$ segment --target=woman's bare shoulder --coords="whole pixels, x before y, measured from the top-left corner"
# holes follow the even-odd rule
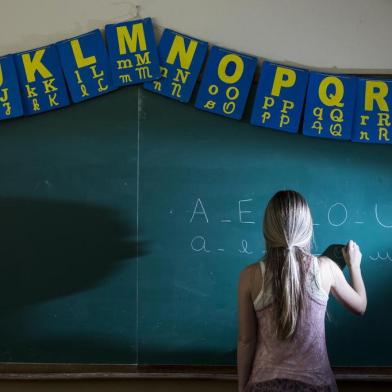
[[[327,269],[329,270],[335,266],[333,265],[337,265],[336,264],[332,259],[324,255],[320,255],[322,256],[318,256],[318,258],[319,264],[322,269]]]
[[[334,261],[328,257],[323,255],[318,257],[319,267],[321,273],[321,277],[323,281],[326,291],[330,292],[329,291],[332,284],[333,279],[333,275],[332,270],[334,267]]]
[[[259,260],[253,263],[246,265],[241,271],[241,273],[253,275],[255,272],[256,271],[260,269],[260,262],[262,262],[262,259],[259,259]]]

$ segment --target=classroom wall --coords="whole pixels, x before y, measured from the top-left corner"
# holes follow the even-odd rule
[[[206,40],[211,43],[276,61],[300,64],[308,67],[325,68],[335,68],[347,71],[351,69],[364,72],[390,72],[392,68],[392,51],[388,49],[392,30],[391,18],[392,14],[392,2],[384,0],[243,0],[196,0],[82,0],[0,0],[0,55],[41,46],[97,28],[103,28],[105,24],[132,18],[151,16],[158,30],[167,27]]]
[[[392,2],[381,0],[245,0],[199,0],[195,1],[175,0],[66,0],[0,0],[0,56],[44,45],[98,28],[103,28],[106,24],[138,17],[152,16],[158,35],[166,27],[206,40],[211,43],[275,61],[317,68],[360,72],[387,73],[392,71],[392,51],[388,49],[392,30]],[[140,381],[96,381],[40,382],[0,381],[0,391],[41,390],[95,390],[127,390],[134,386],[138,391],[167,390],[222,390],[233,391],[237,389],[234,382]],[[362,384],[361,388],[355,383],[341,385],[343,390],[386,390],[391,386]]]

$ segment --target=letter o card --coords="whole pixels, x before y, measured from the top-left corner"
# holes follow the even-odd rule
[[[283,131],[293,133],[297,132],[299,127],[307,85],[308,79],[308,71],[302,69],[285,66],[264,61],[262,67],[252,111],[250,123],[254,125],[277,129]]]
[[[226,49],[215,46],[210,51],[196,100],[195,107],[199,109],[207,111],[235,119],[241,119],[252,82],[257,63],[257,58],[230,51]]]

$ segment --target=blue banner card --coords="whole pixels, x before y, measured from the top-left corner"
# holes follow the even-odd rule
[[[165,29],[162,35],[158,48],[160,63],[161,79],[144,83],[144,88],[148,90],[171,98],[185,103],[189,102],[206,55],[208,47],[208,43],[179,33],[169,29]]]
[[[242,116],[253,79],[257,63],[257,58],[230,51],[224,48],[213,46],[209,55],[195,103],[196,108],[239,120]]]
[[[276,64],[266,61],[264,61],[259,79],[251,115],[251,124],[275,129],[287,132],[294,133],[298,132],[308,80],[308,71],[302,69]]]
[[[157,47],[155,41],[151,18],[142,19],[115,24],[106,25],[105,29],[111,69],[113,81],[116,87],[135,84],[158,79],[161,77],[160,72],[160,66]]]
[[[392,144],[391,123],[390,112],[392,105],[392,80],[381,80],[365,78],[357,78],[357,96],[352,141],[367,143]]]
[[[23,115],[23,108],[22,101],[15,63],[12,55],[7,55],[0,58],[0,120],[18,117]]]
[[[114,90],[109,63],[109,59],[103,39],[100,31],[97,29],[82,35],[56,43],[60,56],[61,63],[71,96],[73,102],[80,102],[109,92]]]
[[[15,54],[15,62],[19,80],[21,86],[22,98],[25,114],[32,115],[60,108],[69,105],[69,99],[64,77],[55,44],[39,48]]]
[[[357,77],[338,75],[331,75],[315,72],[310,72],[310,74],[304,113],[303,134],[309,136],[339,140],[349,140],[351,136],[355,106]]]

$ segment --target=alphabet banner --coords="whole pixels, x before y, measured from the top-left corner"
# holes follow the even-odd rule
[[[287,67],[282,65],[270,63],[266,60],[263,64],[261,73],[258,84],[250,122],[254,125],[272,128],[288,132],[294,133],[298,131],[308,80],[308,71],[297,68]]]
[[[349,140],[351,136],[351,132],[354,113],[356,86],[356,79],[348,76],[330,75],[315,72],[311,72],[310,75],[304,114],[303,134],[310,136],[344,140]]]
[[[392,102],[392,80],[381,80],[358,78],[357,82],[358,86],[357,102],[355,114],[353,136],[352,140],[367,143],[372,143],[391,144],[391,132],[390,109]]]
[[[241,119],[252,82],[257,62],[256,58],[229,51],[223,48],[213,46],[210,52],[205,69],[194,107],[236,119]]]
[[[113,81],[116,87],[140,83],[160,78],[160,66],[157,49],[155,42],[151,18],[144,18],[146,19],[122,23],[107,25],[105,29]]]
[[[0,120],[17,117],[23,115],[23,110],[18,79],[13,57],[11,54],[6,56],[0,57]]]
[[[184,103],[191,101],[198,79],[201,78],[194,105],[198,109],[237,120],[242,119],[256,72],[258,58],[217,46],[209,47],[208,42],[165,28],[157,46],[152,19],[148,17],[143,19],[131,20],[105,26],[106,43],[99,29],[43,47],[0,57],[0,120],[39,113],[59,108],[95,97],[125,86],[140,84],[147,90]],[[392,102],[392,80],[316,72],[263,60],[259,75],[249,121],[252,125],[319,138],[367,143],[392,144],[390,109]]]
[[[61,41],[56,44],[60,55],[61,62],[63,69],[71,95],[72,101],[76,103],[112,91],[114,87],[112,81],[108,55],[106,49],[100,30],[97,29],[88,33],[67,40]]]
[[[60,108],[69,104],[69,99],[65,83],[56,48],[54,45],[44,47],[16,54],[15,61],[22,90],[22,99],[25,112],[30,115]]]
[[[169,29],[165,29],[162,35],[158,48],[161,67],[161,79],[157,81],[143,83],[144,88],[150,91],[158,93],[183,102],[188,102],[190,99],[206,55],[208,47],[208,43],[176,32]]]

